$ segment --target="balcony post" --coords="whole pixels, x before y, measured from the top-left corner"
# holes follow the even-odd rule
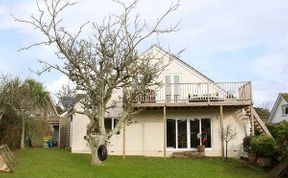
[[[209,104],[210,102],[210,98],[209,87],[209,83],[207,83],[207,100]]]
[[[125,151],[126,147],[126,144],[125,146],[126,142],[126,129],[124,124],[123,131],[123,143],[122,147],[123,145],[122,152],[122,158],[125,159],[126,155],[126,151],[125,153],[126,149]]]
[[[249,81],[249,85],[250,91],[249,89],[250,94],[250,98],[252,104],[253,103],[253,99],[252,90],[252,83],[253,82]]]
[[[166,105],[164,105],[163,110],[163,128],[164,126],[163,133],[163,140],[164,138],[163,143],[164,143],[163,146],[163,150],[164,156],[163,154],[165,161],[166,159],[166,147],[167,143],[165,142],[167,142],[166,133],[166,128],[167,130],[166,125]]]
[[[223,141],[224,134],[223,119],[223,107],[221,104],[220,109],[220,128],[221,132],[220,130],[221,138],[220,136],[221,142],[221,154],[223,161],[224,159],[224,139]]]

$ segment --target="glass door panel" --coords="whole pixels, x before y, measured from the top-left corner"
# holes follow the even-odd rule
[[[174,148],[176,148],[176,121],[171,119],[167,119],[167,132],[166,130],[167,134],[167,147]]]
[[[177,120],[178,130],[178,148],[187,148],[187,120],[185,119],[181,120]]]
[[[194,120],[190,120],[190,138],[191,148],[197,148],[198,145],[200,145],[200,139],[197,138],[197,134],[201,131],[199,131],[200,125],[199,125],[200,123],[198,119],[192,119]]]
[[[205,145],[206,148],[211,148],[211,120],[209,119],[204,118],[206,119],[201,119],[201,124],[202,140],[202,144]]]

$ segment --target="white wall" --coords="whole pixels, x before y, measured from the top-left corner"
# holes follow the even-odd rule
[[[164,133],[163,116],[163,112],[160,108],[159,110],[146,110],[132,119],[138,123],[126,126],[126,150],[125,148],[126,155],[160,156],[163,156]],[[203,117],[211,118],[212,132],[212,147],[207,149],[206,150],[206,155],[211,156],[221,156],[220,138],[218,134],[220,126],[219,109],[206,109],[174,110],[167,109],[167,118],[185,118],[189,119],[198,118],[205,118]],[[229,152],[228,156],[237,156],[241,147],[243,138],[245,137],[243,122],[240,110],[230,109],[226,111],[224,107],[224,127],[229,124],[237,130],[237,138],[229,143]],[[83,152],[89,152],[89,147],[87,143],[83,138],[85,134],[85,129],[89,121],[88,119],[80,115],[74,115],[73,120],[73,133],[72,152],[76,153]],[[112,137],[108,148],[110,155],[122,155],[123,149],[123,130],[121,130],[120,134]],[[169,156],[174,152],[180,150],[172,149],[168,149],[167,152]]]
[[[133,118],[137,123],[126,127],[126,154],[129,155],[163,156],[164,135],[163,112],[161,108],[157,110],[147,110],[138,115]],[[212,122],[212,148],[206,151],[207,155],[212,156],[220,156],[221,153],[220,140],[218,133],[220,127],[219,114],[219,109],[194,109],[192,108],[188,110],[167,110],[167,118],[184,118],[207,117],[211,118]],[[169,66],[168,65],[158,79],[164,83],[166,75],[173,75],[175,74],[180,75],[180,83],[187,83],[208,82],[210,81],[206,78],[177,60],[173,60]],[[87,142],[83,138],[86,132],[86,127],[90,120],[85,116],[76,114],[73,116],[72,129],[73,134],[72,141],[72,152],[89,152],[89,147]],[[237,129],[237,139],[231,141],[229,145],[230,155],[236,156],[242,143],[242,140],[244,136],[244,130],[242,118],[240,111],[234,109],[226,110],[224,109],[224,125],[225,127],[228,123]],[[108,147],[110,154],[114,154],[118,155],[122,154],[123,148],[123,129],[118,136],[117,134],[110,139],[111,143]],[[153,53],[157,57],[161,57],[167,62],[170,56],[162,52],[155,46],[152,51],[145,52],[146,54]],[[109,113],[111,117],[117,117],[121,111],[120,107]],[[117,95],[121,95],[121,91],[114,91],[118,93],[112,97],[117,100]],[[174,152],[176,150],[170,150],[168,153]]]
[[[165,81],[165,75],[176,74],[180,75],[180,83],[191,83],[204,82],[208,82],[207,78],[204,77],[197,72],[191,70],[191,68],[162,51],[157,47],[153,46],[152,49],[149,50],[144,53],[143,56],[148,55],[148,56],[151,55],[156,58],[162,58],[164,62],[163,63],[163,64],[167,64],[169,61],[171,62],[165,69],[161,74],[158,79],[164,83]]]
[[[282,115],[282,107],[280,107],[284,104],[288,104],[286,100],[285,100],[281,97],[280,96],[280,100],[278,104],[279,104],[275,111],[274,115],[271,121],[273,122],[271,123],[276,123],[280,122],[284,120],[287,120],[288,122],[288,115]]]

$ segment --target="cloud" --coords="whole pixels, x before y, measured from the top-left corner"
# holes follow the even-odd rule
[[[282,53],[276,52],[259,58],[249,62],[246,67],[250,66],[249,70],[247,70],[250,74],[254,76],[255,81],[253,86],[254,90],[254,98],[255,104],[259,106],[263,103],[268,102],[270,107],[272,107],[275,100],[279,92],[287,92],[288,90],[287,75],[288,77],[288,59],[286,55]]]
[[[288,87],[286,83],[287,70],[288,66],[287,58],[288,34],[288,1],[280,1],[264,0],[258,1],[244,0],[240,1],[222,0],[198,1],[182,0],[180,8],[174,13],[169,15],[163,26],[174,24],[181,20],[180,31],[166,35],[160,36],[160,41],[164,48],[170,47],[171,50],[176,52],[186,47],[184,55],[188,63],[192,64],[211,76],[222,80],[243,78],[252,80],[255,92],[254,93],[255,104],[267,101],[274,101],[279,91],[288,91]],[[31,26],[14,22],[10,13],[22,18],[28,18],[31,13],[36,14],[36,5],[34,0],[0,1],[0,32],[7,31],[17,34],[18,40],[12,40],[8,39],[5,44],[26,46],[43,39],[42,35],[34,30]],[[77,5],[66,10],[63,15],[63,22],[68,29],[73,31],[84,22],[89,21],[95,21],[100,24],[103,18],[112,13],[119,13],[121,8],[110,1],[99,1],[85,0]],[[24,71],[23,66],[29,65],[37,69],[39,66],[35,59],[44,59],[51,63],[62,63],[52,54],[56,51],[55,47],[37,47],[29,51],[22,52],[17,55],[5,53],[6,48],[0,46],[0,52],[1,56],[0,62],[0,70],[10,69],[17,71]],[[149,24],[153,24],[156,20],[170,5],[170,1],[164,0],[155,1],[153,0],[140,1],[137,11]],[[65,82],[65,79],[60,77],[52,79],[47,75],[45,79],[50,90],[54,92],[61,82]],[[155,42],[155,37],[141,45],[141,49],[147,48],[150,44]],[[252,49],[257,50],[260,47],[264,50],[255,54]],[[2,58],[8,61],[1,61]],[[17,49],[15,45],[13,50]],[[10,49],[9,53],[13,53]]]
[[[288,56],[284,56],[286,55],[282,53],[271,53],[273,54],[269,54],[262,57],[249,62],[248,63],[247,68],[250,64],[251,67],[249,69],[252,74],[259,78],[272,81],[284,79],[286,79],[286,76],[288,76],[288,69],[287,71],[288,65]]]
[[[73,86],[73,84],[66,75],[60,75],[58,78],[45,84],[47,88],[48,91],[54,95],[61,89],[63,85],[69,85]]]

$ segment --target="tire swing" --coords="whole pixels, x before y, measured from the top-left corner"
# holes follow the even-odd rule
[[[105,145],[100,145],[98,148],[97,153],[99,160],[104,161],[107,159],[108,153],[107,149]]]

